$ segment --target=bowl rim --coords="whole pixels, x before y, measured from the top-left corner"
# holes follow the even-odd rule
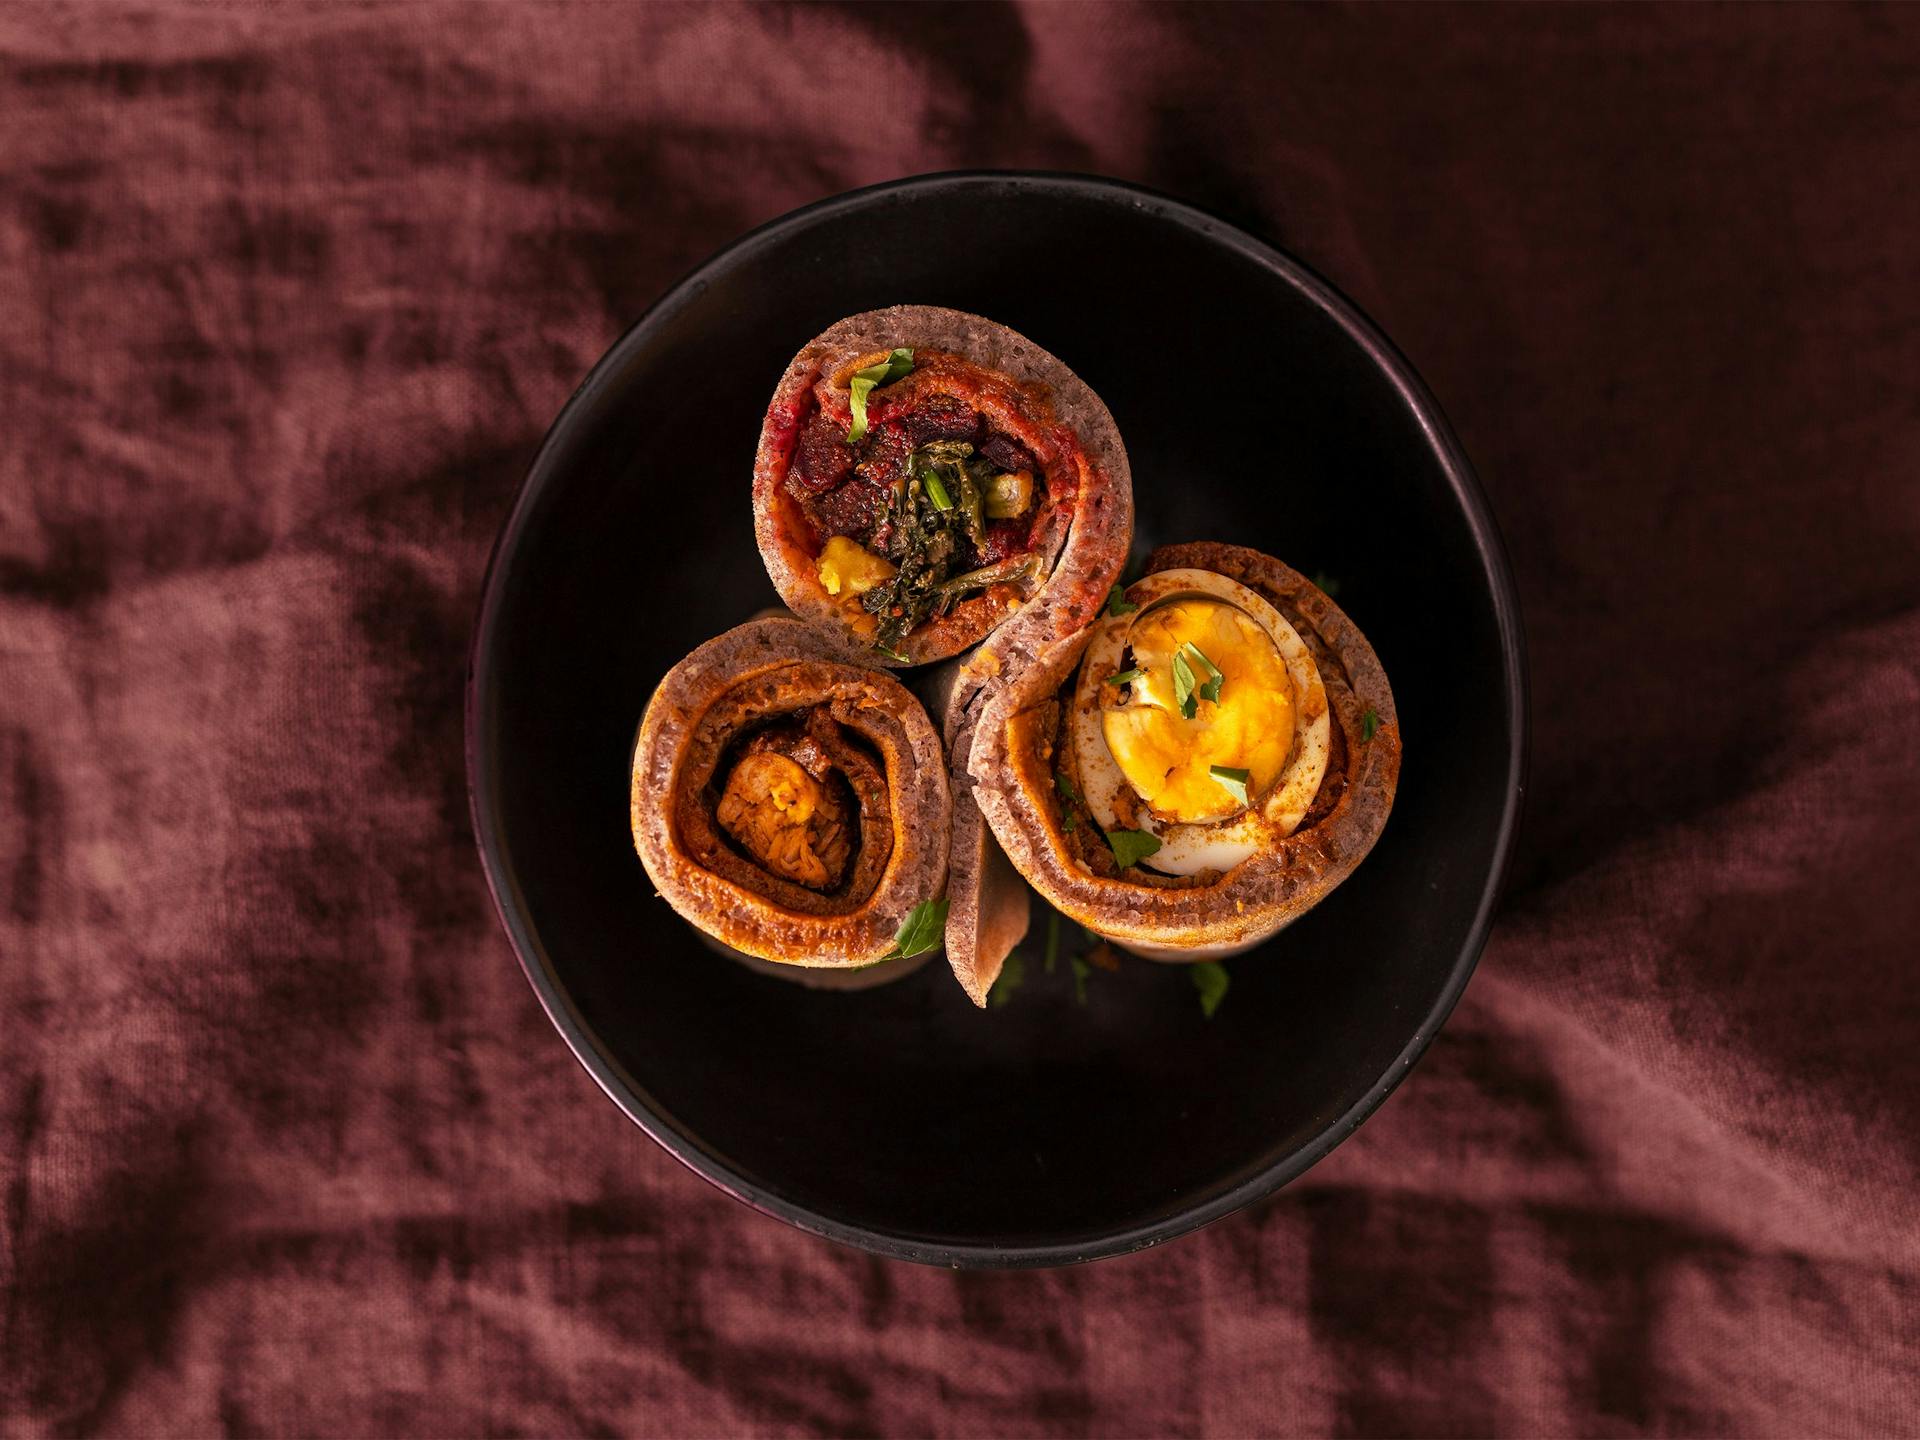
[[[909,176],[836,194],[776,216],[720,248],[664,290],[605,352],[559,410],[530,463],[490,552],[469,648],[464,702],[466,775],[471,823],[493,907],[521,969],[577,1061],[632,1122],[693,1173],[760,1212],[812,1234],[891,1258],[955,1268],[1025,1268],[1076,1263],[1136,1252],[1199,1229],[1281,1189],[1327,1156],[1386,1100],[1430,1044],[1458,1002],[1485,947],[1510,870],[1525,795],[1530,745],[1530,692],[1521,609],[1505,545],[1482,487],[1434,396],[1409,361],[1353,301],[1304,263],[1234,224],[1188,202],[1131,182],[1074,172],[964,169]],[[708,272],[750,258],[796,226],[907,192],[984,188],[1007,192],[1049,193],[1123,203],[1194,231],[1252,261],[1304,295],[1345,332],[1389,379],[1423,431],[1454,493],[1489,581],[1501,652],[1510,737],[1506,787],[1494,853],[1472,924],[1435,1003],[1386,1070],[1348,1110],[1326,1123],[1310,1141],[1226,1189],[1158,1220],[1099,1233],[1078,1242],[942,1242],[838,1220],[776,1193],[739,1173],[673,1120],[606,1049],[572,1003],[535,931],[508,856],[495,793],[497,719],[482,702],[493,690],[492,656],[504,606],[509,557],[516,551],[536,501],[551,482],[575,422],[664,322],[702,294]]]

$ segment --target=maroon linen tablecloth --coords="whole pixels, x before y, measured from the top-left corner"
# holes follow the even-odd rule
[[[8,1433],[1879,1434],[1920,1432],[1920,401],[1920,9],[689,9],[660,5],[136,9],[0,6],[0,1429]],[[958,1275],[885,1262],[802,1236],[710,1190],[629,1126],[562,1049],[497,932],[467,833],[459,715],[465,644],[488,546],[539,435],[600,352],[672,278],[745,228],[827,193],[908,173],[981,164],[1100,171],[1179,192],[1276,238],[1350,291],[1410,353],[1448,409],[1503,521],[1527,608],[1537,723],[1530,818],[1507,906],[1468,996],[1420,1068],[1358,1136],[1282,1196],[1159,1251],[1066,1272]]]

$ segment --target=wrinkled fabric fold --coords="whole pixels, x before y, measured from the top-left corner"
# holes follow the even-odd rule
[[[8,1435],[1088,1435],[1915,1436],[1920,1157],[1914,716],[1920,711],[1913,296],[1916,7],[1461,7],[432,5],[159,6],[0,5],[0,1426]],[[618,334],[703,256],[780,213],[853,186],[971,164],[1104,172],[1168,190],[1278,242],[1375,315],[1433,387],[1493,500],[1524,602],[1535,715],[1529,802],[1511,888],[1472,986],[1409,1080],[1333,1155],[1268,1202],[1146,1253],[1061,1272],[950,1273],[858,1255],[722,1197],[637,1130],[564,1052],[501,936],[474,854],[460,756],[461,665],[490,546],[548,424]],[[640,892],[618,756],[601,781],[602,845]],[[1129,356],[1080,356],[1070,334],[1043,335],[1130,422]],[[755,415],[734,435],[740,580],[770,598],[743,530]],[[1113,1102],[1062,1084],[1037,1056],[1032,1104],[1072,1109]],[[1094,975],[1083,1023],[1120,1047]],[[780,335],[759,354],[766,387],[801,337]],[[696,441],[706,375],[679,376]],[[1254,467],[1220,484],[1281,487],[1291,477]],[[1204,1117],[1225,1095],[1156,1096]],[[1219,373],[1223,405],[1266,377]],[[1149,973],[1184,1007],[1184,976]]]

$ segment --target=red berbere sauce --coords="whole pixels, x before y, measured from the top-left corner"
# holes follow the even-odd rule
[[[815,531],[820,547],[833,536],[847,536],[874,550],[885,550],[887,504],[915,449],[938,440],[973,443],[978,454],[1004,472],[1031,472],[1036,482],[1034,504],[1024,516],[987,522],[985,547],[967,543],[966,569],[991,564],[1026,552],[1042,513],[1044,497],[1056,484],[1025,443],[992,428],[986,417],[963,399],[940,391],[914,393],[908,388],[897,401],[877,390],[868,404],[869,430],[859,443],[846,443],[847,421],[818,409],[799,426],[785,484]]]

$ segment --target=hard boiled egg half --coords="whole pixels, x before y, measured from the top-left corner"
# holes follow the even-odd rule
[[[1287,620],[1253,591],[1221,575],[1195,568],[1154,573],[1130,586],[1125,597],[1137,609],[1101,619],[1082,659],[1068,732],[1069,759],[1080,793],[1102,830],[1144,830],[1158,838],[1160,848],[1137,863],[1172,877],[1227,870],[1296,830],[1318,794],[1328,764],[1330,720],[1324,686],[1310,651]]]

